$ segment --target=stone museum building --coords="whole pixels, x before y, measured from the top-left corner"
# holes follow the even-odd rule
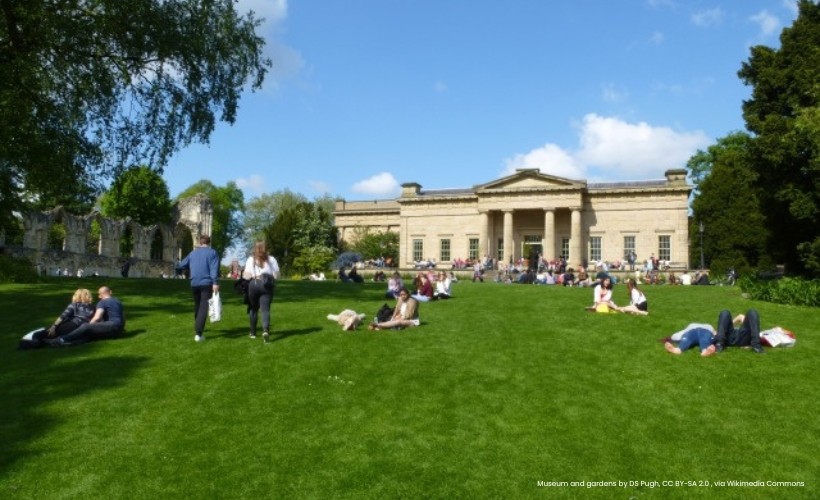
[[[404,183],[399,198],[392,200],[357,201],[338,201],[335,208],[335,223],[342,240],[353,241],[359,229],[397,232],[400,236],[399,268],[413,267],[417,261],[432,260],[446,268],[456,259],[479,259],[489,256],[497,261],[506,263],[538,253],[548,260],[564,257],[571,267],[578,267],[585,258],[591,264],[597,261],[622,261],[633,250],[639,262],[654,254],[660,259],[682,267],[688,266],[688,200],[692,188],[686,181],[686,169],[666,170],[665,179],[640,181],[595,183],[552,176],[535,169],[520,169],[511,175],[469,188],[425,190],[417,183]]]

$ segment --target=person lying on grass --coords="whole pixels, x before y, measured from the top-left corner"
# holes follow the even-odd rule
[[[715,330],[711,325],[692,323],[683,330],[673,335],[672,339],[680,339],[677,347],[670,341],[666,341],[664,344],[665,349],[671,354],[680,355],[685,351],[697,345],[700,349],[701,357],[707,357],[713,355],[716,351],[714,340],[716,334]]]
[[[369,325],[369,330],[379,330],[393,328],[401,329],[407,327],[419,326],[418,302],[410,296],[409,290],[401,287],[395,308],[391,319],[384,322],[374,322]]]

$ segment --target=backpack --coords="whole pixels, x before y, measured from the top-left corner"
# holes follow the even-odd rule
[[[377,322],[381,323],[382,322],[391,321],[393,313],[393,309],[389,305],[385,303],[381,307],[377,312],[375,316]]]

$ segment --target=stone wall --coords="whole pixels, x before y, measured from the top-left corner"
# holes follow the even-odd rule
[[[80,269],[84,276],[120,276],[123,265],[129,263],[129,277],[149,277],[174,276],[174,264],[184,256],[182,251],[196,246],[200,235],[212,232],[213,208],[209,198],[202,193],[192,197],[183,199],[175,205],[171,221],[166,224],[143,226],[130,218],[120,219],[106,218],[96,211],[83,216],[70,214],[61,206],[46,212],[29,212],[22,214],[24,234],[22,247],[6,246],[5,250],[10,255],[28,258],[40,274],[54,276],[58,271],[76,276]],[[61,224],[65,230],[65,236],[59,248],[49,245],[49,234],[54,224]],[[127,232],[131,233],[132,249],[129,255],[121,255],[120,244]],[[100,231],[99,241],[88,241],[94,221],[98,224]],[[153,241],[161,241],[160,254],[151,255]],[[87,252],[88,247],[96,247],[96,252]]]

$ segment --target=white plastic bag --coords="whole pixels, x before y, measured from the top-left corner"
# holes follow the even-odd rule
[[[211,323],[219,322],[221,320],[222,308],[222,304],[220,295],[218,291],[214,292],[212,297],[209,301],[209,317]]]

